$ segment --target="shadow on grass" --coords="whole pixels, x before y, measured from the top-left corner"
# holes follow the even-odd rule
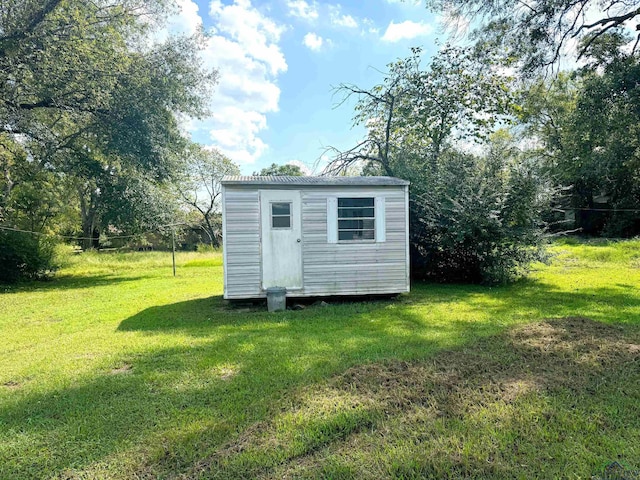
[[[12,391],[1,410],[0,478],[40,477],[46,474],[70,477],[90,470],[109,476],[119,463],[134,465],[140,477],[207,470],[206,463],[219,461],[231,478],[238,468],[235,454],[229,454],[229,461],[211,455],[237,445],[238,435],[255,425],[276,417],[311,386],[356,365],[391,359],[406,360],[429,357],[440,350],[477,342],[478,338],[500,333],[508,323],[564,315],[569,309],[575,316],[589,313],[600,320],[625,321],[640,300],[625,289],[600,289],[568,293],[555,290],[538,282],[490,290],[488,288],[416,284],[413,294],[394,301],[346,303],[275,314],[229,309],[219,296],[146,309],[120,323],[117,332],[164,336],[179,335],[170,341],[171,347],[158,347],[139,354],[118,356],[111,368],[46,393]],[[305,456],[353,433],[377,425],[381,414],[378,406],[365,402],[351,413],[330,413],[313,420],[316,431],[296,441],[282,461]],[[444,323],[432,315],[431,309],[446,308],[458,303],[464,307],[460,319]],[[273,468],[273,458],[259,453],[257,460],[239,456],[237,462],[254,462],[258,472]],[[504,346],[504,338],[496,341]]]
[[[174,342],[178,345],[132,356],[124,355],[107,370],[98,372],[52,392],[21,394],[20,389],[14,389],[0,410],[0,456],[0,478],[23,478],[55,475],[72,478],[81,471],[100,468],[116,455],[131,455],[136,463],[143,455],[144,463],[140,468],[151,475],[171,464],[168,470],[186,469],[205,453],[217,447],[245,426],[268,417],[285,397],[284,393],[311,383],[367,359],[402,353],[407,348],[430,350],[438,348],[440,340],[427,341],[407,338],[405,334],[388,331],[384,321],[389,319],[388,303],[353,304],[272,315],[265,313],[242,313],[229,310],[219,296],[148,309],[122,322],[118,331],[140,330],[153,334],[189,334],[194,342]],[[396,326],[411,321],[410,314],[394,315]]]
[[[265,305],[241,306],[229,305],[220,295],[211,297],[148,308],[122,321],[118,327],[118,331],[141,331],[150,333],[177,332],[198,336],[207,336],[217,327],[236,327],[252,323],[257,330],[265,329],[263,323],[271,324],[275,322],[281,325],[291,321],[310,322],[317,328],[316,322],[325,322],[328,330],[334,329],[337,324],[348,327],[359,324],[358,317],[373,314],[372,321],[382,312],[384,317],[395,325],[405,324],[419,328],[439,328],[429,323],[421,313],[411,313],[411,308],[460,305],[468,312],[491,316],[496,322],[489,322],[485,324],[461,321],[467,331],[473,335],[485,327],[493,331],[499,326],[524,318],[546,318],[585,315],[597,320],[611,323],[636,321],[640,312],[640,297],[636,286],[629,284],[616,284],[616,288],[608,287],[565,291],[535,280],[524,280],[512,286],[492,288],[472,285],[448,285],[424,283],[414,284],[412,294],[394,299],[379,298],[362,301],[347,301],[343,298],[338,300],[328,308],[315,305],[307,306],[303,311],[289,311],[273,314],[267,313]],[[384,325],[378,325],[384,334]],[[297,328],[295,323],[288,328]],[[354,322],[347,321],[353,316]]]
[[[37,292],[42,291],[84,289],[137,281],[148,277],[144,275],[138,275],[124,276],[120,274],[116,275],[105,275],[64,275],[45,280],[24,282],[20,282],[15,284],[0,284],[0,295],[3,294],[21,292]]]
[[[268,313],[265,301],[250,302],[237,304],[226,302],[220,294],[211,297],[148,308],[122,321],[118,327],[118,331],[143,331],[153,333],[176,331],[198,336],[210,334],[212,328],[223,326],[238,326],[254,321],[279,322],[304,318],[315,320],[322,318],[330,321],[334,317],[340,321],[344,320],[344,315],[351,313],[356,314],[381,309],[394,304],[394,300],[387,298],[361,298],[356,299],[338,298],[324,298],[333,303],[328,310],[325,306],[312,305],[317,301],[308,299],[296,300],[288,299],[288,305],[297,304],[305,305],[302,310]]]

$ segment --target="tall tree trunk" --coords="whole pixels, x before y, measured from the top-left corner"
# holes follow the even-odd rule
[[[11,176],[10,161],[8,154],[0,152],[0,166],[2,170],[2,176],[4,183],[4,187],[0,193],[0,222],[5,221],[7,215],[6,211],[14,184]]]
[[[98,247],[99,243],[96,237],[96,231],[99,239],[99,234],[96,202],[97,204],[96,191],[91,184],[86,184],[78,187],[78,191],[80,203],[82,230],[82,242],[81,240],[82,249],[85,250]]]
[[[205,220],[206,226],[205,230],[210,240],[210,244],[213,248],[217,248],[220,246],[219,242],[215,233],[215,230],[212,224],[208,215],[205,215]]]

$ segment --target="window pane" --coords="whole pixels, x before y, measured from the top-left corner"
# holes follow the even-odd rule
[[[374,198],[338,198],[338,207],[374,207]]]
[[[272,227],[275,228],[290,228],[290,216],[276,216],[272,217]]]
[[[375,215],[374,198],[338,198],[338,240],[354,241],[361,240],[375,240]]]
[[[374,230],[343,230],[339,232],[339,240],[374,240]]]
[[[272,208],[272,215],[290,215],[290,210],[291,204],[289,203],[273,203],[271,204]]]
[[[338,208],[338,214],[339,218],[358,218],[365,217],[374,218],[374,208]]]
[[[367,229],[374,230],[374,220],[372,219],[370,220],[339,220],[339,230],[358,230]]]

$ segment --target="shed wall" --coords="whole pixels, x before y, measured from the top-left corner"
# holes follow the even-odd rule
[[[328,295],[376,294],[397,293],[407,291],[406,260],[405,188],[401,187],[356,188],[353,187],[303,191],[303,257],[304,295]],[[327,197],[357,196],[385,197],[386,241],[381,243],[367,242],[327,243]]]
[[[295,294],[302,296],[388,294],[408,291],[407,224],[406,188],[394,186],[384,187],[319,187],[307,188],[296,186],[301,191],[302,205],[303,289]],[[261,289],[260,219],[259,193],[258,187],[234,186],[225,186],[224,197],[225,298],[257,298],[266,296]],[[327,197],[361,196],[385,197],[386,241],[381,243],[368,242],[338,243],[327,243]],[[274,189],[284,189],[288,187],[278,186]]]
[[[223,244],[225,259],[224,265],[225,287],[225,298],[256,298],[264,296],[261,290],[260,218],[259,190],[247,190],[225,187],[223,195],[223,207],[224,211],[223,226],[224,240]]]

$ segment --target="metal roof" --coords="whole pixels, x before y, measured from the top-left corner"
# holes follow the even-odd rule
[[[222,180],[222,185],[293,185],[308,186],[312,185],[323,186],[401,186],[411,184],[407,181],[396,177],[380,176],[283,176],[274,175],[270,176],[225,176]]]

